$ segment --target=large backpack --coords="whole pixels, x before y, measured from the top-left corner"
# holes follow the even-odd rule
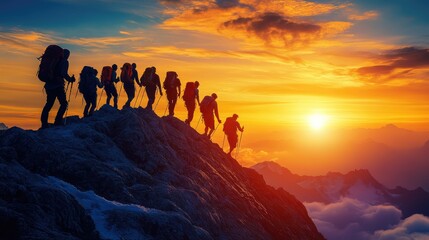
[[[173,71],[168,71],[166,75],[166,77],[163,83],[164,90],[165,89],[174,89],[176,86],[177,73]]]
[[[59,64],[64,55],[63,50],[62,48],[56,45],[49,45],[45,50],[44,54],[39,58],[37,59],[41,60],[41,61],[39,65],[39,69],[37,75],[40,81],[45,82],[51,82],[55,80],[56,74],[59,74]]]
[[[150,67],[149,67],[147,68],[146,68],[143,74],[140,79],[142,85],[145,86],[154,86],[155,84],[154,79],[153,81],[154,75],[154,68]]]
[[[226,119],[224,123],[223,130],[226,134],[228,134],[234,133],[235,130],[234,125],[234,121],[233,117],[230,117],[226,118]]]
[[[113,83],[112,82],[112,74],[113,70],[111,66],[104,66],[102,70],[101,77],[101,81],[104,85],[109,84]]]
[[[121,69],[121,81],[124,83],[133,83],[133,78],[132,65],[129,63],[124,63],[123,67]]]
[[[80,79],[78,87],[80,93],[84,94],[88,93],[91,89],[91,81],[92,79],[95,75],[95,69],[92,67],[88,66],[84,66],[80,74]]]
[[[182,97],[184,101],[193,101],[195,98],[195,83],[193,82],[187,82],[186,85],[184,92],[183,97]]]
[[[215,100],[210,96],[205,96],[201,102],[200,105],[200,111],[201,113],[205,113],[211,110],[210,107],[211,103]]]

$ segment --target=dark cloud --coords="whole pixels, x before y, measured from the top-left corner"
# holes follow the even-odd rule
[[[357,72],[362,75],[386,75],[391,73],[394,69],[394,67],[393,66],[383,65],[378,65],[380,66],[375,66],[363,67],[358,69]]]
[[[371,66],[362,67],[356,70],[356,73],[361,76],[364,76],[368,79],[374,82],[386,82],[394,79],[400,77],[404,77],[404,75],[409,73],[415,69],[420,69],[429,68],[429,49],[426,49],[414,47],[407,47],[405,48],[395,49],[387,51],[380,55],[376,57],[377,60],[383,62],[383,64]],[[394,73],[397,69],[401,70],[401,73]]]
[[[216,0],[216,4],[221,8],[229,8],[238,6],[242,6],[241,5],[239,0]]]
[[[422,49],[414,47],[403,48],[389,51],[382,57],[389,60],[393,60],[391,65],[397,68],[410,68],[429,67],[429,49]]]
[[[420,214],[416,214],[409,217],[391,229],[385,230],[381,230],[376,232],[376,238],[380,240],[392,240],[399,239],[408,240],[429,239],[429,218]]]
[[[401,218],[401,211],[394,206],[386,205],[376,205],[374,206],[354,199],[344,198],[338,202],[329,204],[326,204],[314,202],[305,204],[310,216],[313,220],[321,233],[328,239],[348,239],[352,240],[365,239],[376,239],[373,237],[375,232],[389,229],[400,222]]]
[[[226,28],[239,29],[244,30],[257,36],[268,42],[270,42],[275,39],[279,39],[284,41],[286,45],[287,44],[294,40],[300,40],[307,39],[306,35],[316,35],[321,31],[321,26],[315,24],[307,23],[299,23],[288,20],[286,17],[278,13],[266,13],[253,17],[240,17],[236,19],[225,22],[222,26]]]

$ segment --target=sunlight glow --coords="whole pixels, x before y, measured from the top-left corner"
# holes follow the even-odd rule
[[[326,115],[317,113],[309,116],[307,120],[308,120],[308,123],[312,130],[319,131],[323,129],[326,125],[328,121],[328,117]]]

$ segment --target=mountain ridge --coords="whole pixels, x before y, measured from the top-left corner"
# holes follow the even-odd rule
[[[288,169],[272,161],[267,161],[252,166],[256,171],[263,175],[266,182],[276,188],[282,188],[294,195],[302,202],[315,202],[332,203],[338,201],[342,198],[346,197],[359,200],[371,204],[380,204],[389,203],[401,209],[405,218],[414,214],[422,214],[429,215],[429,209],[425,203],[429,201],[429,193],[420,187],[410,190],[399,186],[393,189],[389,189],[376,180],[368,169],[356,169],[345,174],[337,172],[330,172],[325,175],[319,176],[303,176],[294,174]],[[275,168],[275,172],[270,170]]]
[[[226,155],[218,145],[174,117],[160,118],[150,111],[140,108],[119,111],[109,106],[104,106],[92,116],[87,118],[68,117],[68,126],[50,128],[38,131],[23,130],[14,126],[0,134],[0,190],[3,194],[0,198],[0,222],[9,229],[1,236],[16,239],[34,238],[39,239],[247,239],[324,239],[315,226],[302,203],[282,189],[275,189],[265,183],[264,178],[254,170],[242,167],[238,162]],[[56,199],[65,199],[61,203]]]

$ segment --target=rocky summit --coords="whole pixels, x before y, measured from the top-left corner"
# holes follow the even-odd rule
[[[54,127],[37,131],[25,130],[16,127],[0,132],[0,239],[176,239],[306,239],[324,239],[315,226],[301,202],[284,190],[267,186],[262,177],[254,170],[242,167],[237,161],[225,154],[219,146],[174,117],[159,117],[152,112],[141,108],[117,110],[108,106],[104,106],[92,116],[87,118],[68,117],[66,127]]]

